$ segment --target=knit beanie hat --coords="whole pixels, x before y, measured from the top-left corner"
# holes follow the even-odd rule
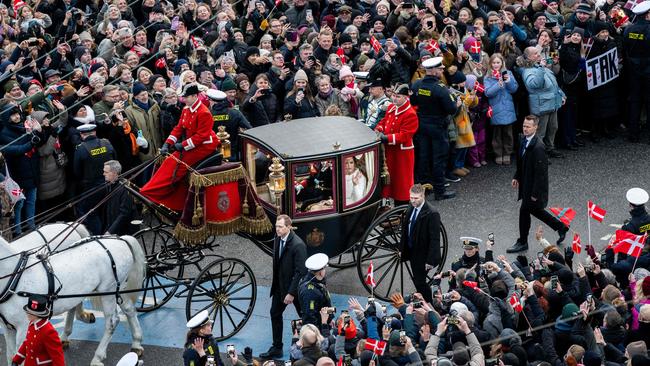
[[[522,343],[521,337],[514,330],[509,328],[505,328],[500,334],[499,337],[501,340],[501,344],[502,344],[510,348],[516,345],[521,345]]]
[[[37,122],[42,123],[44,118],[48,115],[48,113],[44,111],[35,111],[31,113],[31,117],[37,121]]]
[[[89,75],[91,75],[98,70],[103,67],[104,67],[103,64],[99,63],[96,63],[92,64],[89,71]]]
[[[562,312],[561,319],[568,319],[573,317],[577,315],[580,311],[577,305],[573,303],[568,303],[570,304],[567,304],[563,307]]]
[[[157,80],[162,78],[164,81],[164,77],[161,75],[159,74],[155,74],[150,77],[149,88],[153,88],[153,86]]]
[[[226,78],[221,84],[221,90],[225,92],[226,91],[232,90],[236,90],[238,88],[237,87],[234,81],[230,78]]]
[[[580,3],[576,9],[575,13],[581,13],[590,14],[591,16],[592,10],[592,9],[590,5],[586,3]]]
[[[383,6],[387,8],[389,10],[390,10],[390,6],[389,2],[385,0],[383,0],[379,1],[376,5],[376,7]]]
[[[87,47],[81,46],[76,46],[73,51],[73,55],[75,59],[79,59],[89,50]]]
[[[352,43],[352,39],[350,35],[346,33],[342,33],[339,37],[339,45],[341,45],[345,43]]]
[[[6,83],[5,82],[4,89],[5,93],[9,93],[15,86],[19,86],[18,82],[14,80],[11,80]]]
[[[354,76],[349,66],[343,65],[339,71],[339,80],[343,80],[344,77],[349,76]]]
[[[299,80],[304,80],[302,81],[308,82],[308,78],[307,75],[304,70],[301,69],[297,71],[294,77],[294,83]]]
[[[260,51],[258,47],[251,46],[247,48],[245,55],[245,59],[246,59],[251,56],[260,54]]]
[[[133,84],[132,91],[133,96],[136,96],[143,92],[146,92],[147,90],[146,86],[142,83],[138,81]]]

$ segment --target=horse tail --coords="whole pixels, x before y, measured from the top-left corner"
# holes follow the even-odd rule
[[[142,288],[144,278],[146,277],[147,262],[145,253],[138,240],[131,236],[121,236],[128,244],[134,258],[134,263],[127,277],[127,280],[124,287],[125,290],[133,290]],[[135,304],[139,295],[139,292],[132,292],[125,295]]]

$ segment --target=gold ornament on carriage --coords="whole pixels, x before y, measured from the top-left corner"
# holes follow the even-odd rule
[[[220,142],[220,151],[222,155],[224,160],[230,159],[231,155],[231,143],[229,139],[230,135],[225,131],[225,126],[218,126],[218,131],[216,135]]]

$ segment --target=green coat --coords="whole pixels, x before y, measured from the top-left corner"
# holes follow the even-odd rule
[[[145,154],[141,152],[140,157],[142,161],[150,160],[158,154],[158,151],[162,146],[164,139],[168,136],[162,136],[162,129],[160,119],[160,107],[152,98],[150,99],[151,106],[147,112],[131,101],[125,109],[125,113],[128,121],[135,124],[138,130],[142,130],[143,137],[148,141],[149,145],[148,153]]]

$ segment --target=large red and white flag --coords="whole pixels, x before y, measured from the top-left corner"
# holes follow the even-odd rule
[[[369,285],[374,288],[376,285],[374,278],[374,270],[372,260],[368,268],[367,274],[365,279],[365,283]]]
[[[387,345],[388,344],[384,341],[368,338],[367,340],[366,338],[365,349],[369,350],[376,354],[380,356],[383,355],[386,349]]]
[[[623,230],[616,230],[616,237],[613,244],[613,248],[614,252],[627,254],[635,257],[639,257],[647,239],[647,232],[643,235],[636,235],[627,231]]]
[[[523,311],[523,307],[516,293],[513,293],[509,300],[509,302],[513,309],[518,313],[522,312]]]
[[[592,218],[600,222],[602,222],[606,214],[606,210],[598,206],[591,201],[588,201],[588,215]]]
[[[574,253],[579,254],[581,253],[581,239],[579,234],[577,233],[575,233],[573,238],[572,245],[572,249]]]
[[[373,49],[377,55],[378,56],[380,51],[382,48],[381,43],[373,36],[371,36],[370,39],[370,43]]]

